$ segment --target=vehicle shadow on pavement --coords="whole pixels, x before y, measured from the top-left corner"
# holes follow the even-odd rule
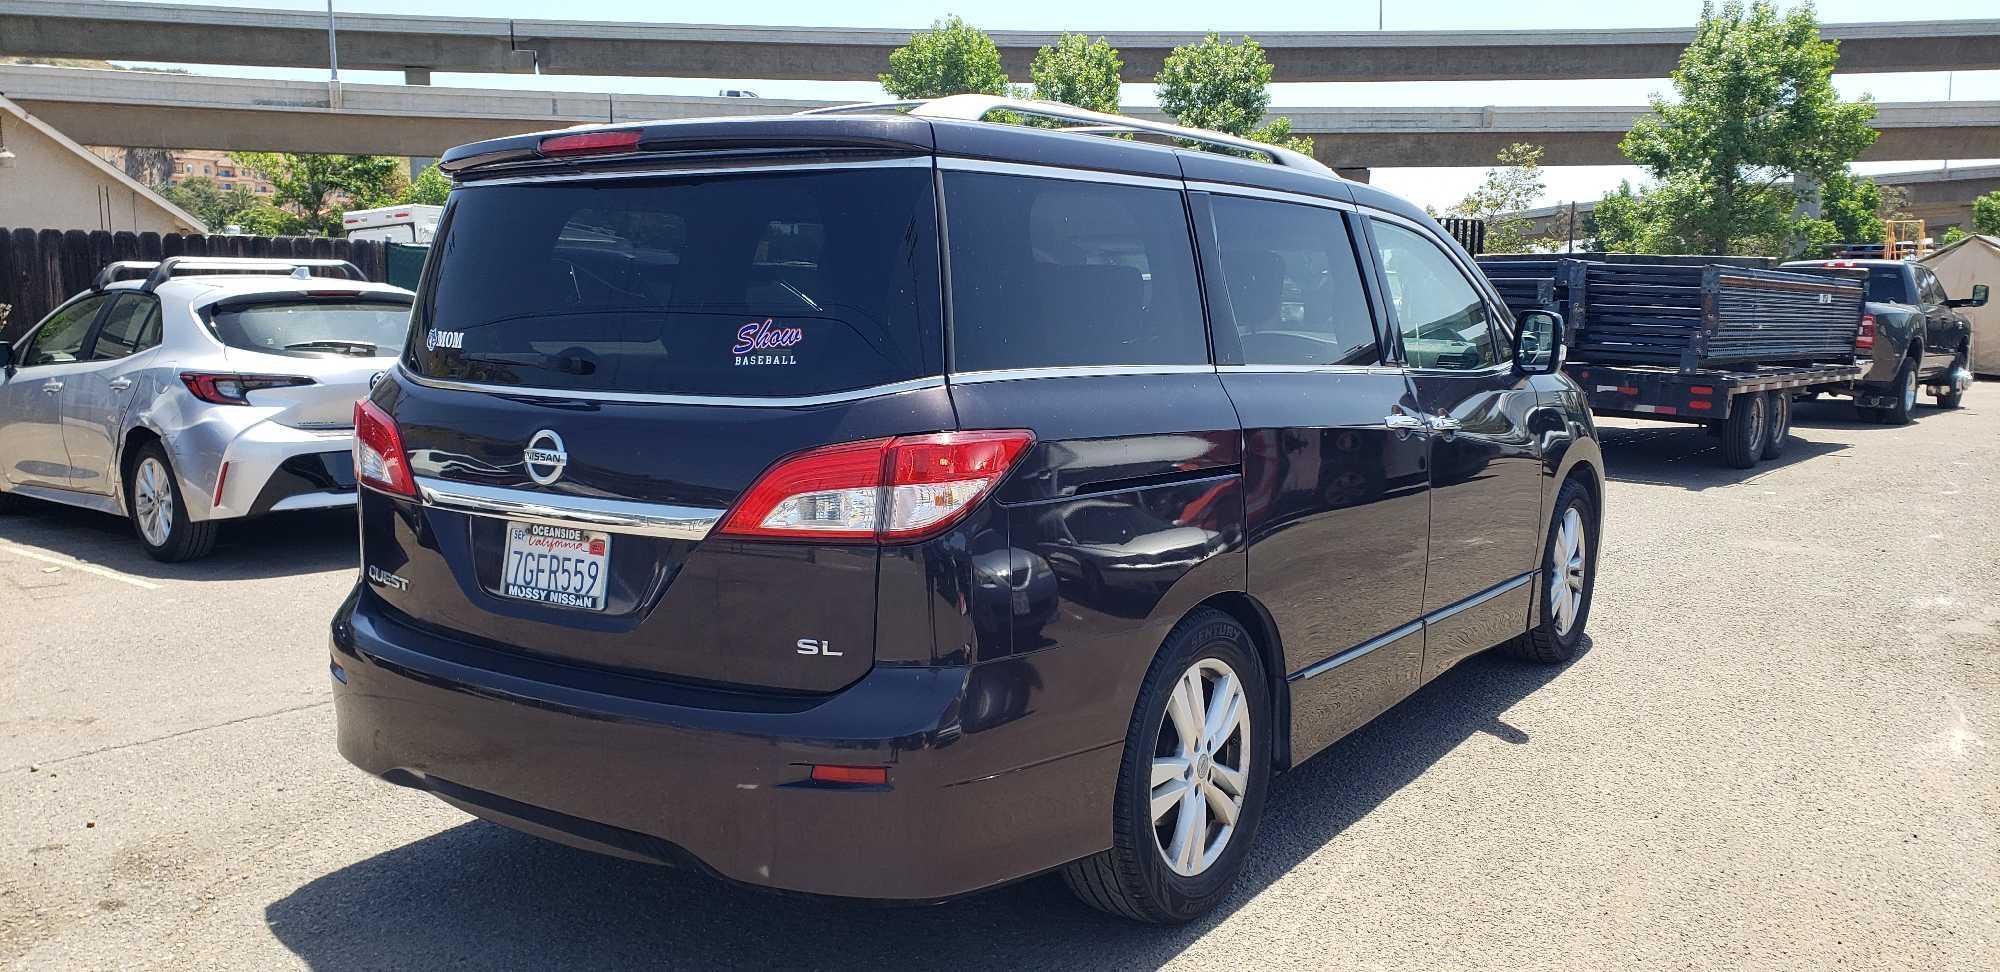
[[[1757,476],[1850,448],[1849,442],[1792,439],[1779,459],[1761,461],[1751,469],[1735,469],[1724,464],[1721,441],[1695,426],[1659,426],[1642,428],[1602,428],[1600,432],[1608,480],[1648,485],[1669,486],[1695,491],[1739,484]]]
[[[174,564],[157,562],[146,554],[126,518],[38,501],[25,506],[21,512],[0,516],[0,544],[10,543],[58,554],[141,578],[170,581],[213,581],[269,578],[355,568],[358,563],[357,530],[352,509],[294,512],[224,523],[214,552],[199,560]]]
[[[1236,890],[1217,912],[1182,928],[1134,925],[1087,909],[1052,875],[929,907],[900,907],[752,891],[690,873],[588,854],[475,820],[313,880],[265,909],[267,924],[280,942],[317,971],[467,965],[484,968],[615,967],[1032,967],[1154,968],[1172,959],[1272,883],[1329,843],[1467,739],[1482,732],[1517,745],[1533,741],[1503,719],[1507,709],[1566,670],[1562,667],[1530,665],[1490,654],[1466,661],[1330,749],[1276,780],[1261,830]]]

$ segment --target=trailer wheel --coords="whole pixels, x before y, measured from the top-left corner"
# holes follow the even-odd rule
[[[1753,468],[1762,456],[1767,444],[1767,430],[1768,400],[1764,393],[1749,393],[1736,396],[1723,431],[1723,445],[1725,461],[1733,468],[1744,469]]]
[[[1772,460],[1781,456],[1788,441],[1792,403],[1791,395],[1783,390],[1767,393],[1767,414],[1768,433],[1761,451],[1761,459]]]

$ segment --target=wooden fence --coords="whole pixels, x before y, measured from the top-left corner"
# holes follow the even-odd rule
[[[89,288],[99,270],[117,260],[157,260],[178,255],[277,258],[326,258],[351,260],[370,280],[385,281],[388,269],[383,242],[376,241],[305,237],[239,236],[0,228],[0,305],[11,305],[0,339],[13,340],[72,295]]]

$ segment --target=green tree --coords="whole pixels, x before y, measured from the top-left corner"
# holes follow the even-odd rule
[[[350,209],[362,209],[392,204],[403,192],[407,182],[402,161],[388,156],[337,155],[243,152],[231,155],[238,164],[259,174],[273,184],[272,201],[280,208],[293,210],[299,218],[296,231],[311,235],[337,235],[341,229],[341,212]]]
[[[233,221],[248,235],[281,236],[301,235],[305,234],[304,219],[299,215],[268,204],[260,204],[235,214]]]
[[[934,22],[930,30],[916,33],[908,44],[890,53],[888,73],[878,75],[878,81],[892,97],[903,99],[927,99],[966,93],[1000,95],[1008,93],[1008,80],[1000,62],[999,50],[988,35],[954,15]]]
[[[1972,206],[1974,233],[1988,235],[2000,235],[2000,189],[1976,198]]]
[[[1879,241],[1885,236],[1882,214],[1885,208],[1885,195],[1874,181],[1864,176],[1843,171],[1825,178],[1820,184],[1821,220],[1829,226],[1832,239],[1823,242],[1856,242]]]
[[[221,232],[224,226],[238,222],[238,214],[261,204],[261,200],[248,189],[240,187],[225,190],[212,178],[196,176],[186,179],[178,184],[163,187],[158,191],[168,201],[195,216],[208,226],[212,232]]]
[[[1518,214],[1535,206],[1545,192],[1545,183],[1540,164],[1544,149],[1527,143],[1515,143],[1498,152],[1497,165],[1489,168],[1482,183],[1447,211],[1448,215],[1482,220],[1486,223],[1485,250],[1498,253],[1525,252],[1546,248],[1548,240],[1531,237],[1531,222]]]
[[[450,178],[443,173],[436,164],[424,168],[415,179],[411,181],[398,201],[410,204],[443,205],[452,186]]]
[[[1776,252],[1795,234],[1794,199],[1782,180],[1801,173],[1825,179],[1843,171],[1878,135],[1868,124],[1876,112],[1871,100],[1843,104],[1829,80],[1838,60],[1838,43],[1820,40],[1815,12],[1809,2],[1783,14],[1767,0],[1748,5],[1732,0],[1721,7],[1705,6],[1695,36],[1672,75],[1675,99],[1653,96],[1653,115],[1640,120],[1620,145],[1627,158],[1648,169],[1660,183],[1645,195],[1661,197],[1642,207],[1664,222],[1657,237],[1699,253]]]
[[[1621,180],[1619,187],[1603,197],[1593,209],[1594,235],[1592,248],[1608,252],[1637,253],[1652,252],[1649,237],[1653,220],[1646,199],[1626,180]]]
[[[1940,247],[1947,247],[1964,239],[1970,235],[1961,226],[1948,227],[1940,241]]]
[[[1222,42],[1218,34],[1211,32],[1199,43],[1178,47],[1168,54],[1156,79],[1156,95],[1162,108],[1181,125],[1245,137],[1309,153],[1313,150],[1310,138],[1292,135],[1289,118],[1264,119],[1270,104],[1269,84],[1273,70],[1260,45],[1248,36],[1234,44]]]
[[[1063,33],[1055,45],[1040,48],[1031,64],[1032,96],[1036,99],[1059,102],[1103,113],[1118,113],[1120,92],[1119,77],[1123,64],[1116,49],[1102,38],[1092,41],[1084,34]]]

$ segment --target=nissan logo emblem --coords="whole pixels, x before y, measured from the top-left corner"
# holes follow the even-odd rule
[[[532,436],[524,453],[524,463],[527,474],[535,483],[546,486],[554,484],[560,478],[569,458],[561,437],[552,430],[543,429]]]

